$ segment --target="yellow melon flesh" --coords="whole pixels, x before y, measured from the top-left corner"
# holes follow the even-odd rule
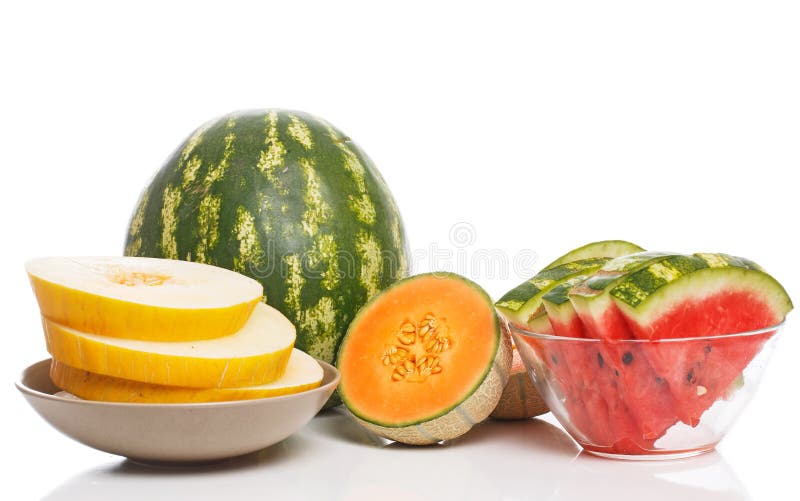
[[[323,373],[321,366],[310,356],[294,348],[291,354],[286,370],[280,378],[268,384],[235,388],[189,388],[149,384],[101,375],[78,369],[54,360],[51,365],[50,376],[54,384],[59,388],[83,399],[101,401],[141,403],[190,403],[213,402],[253,399],[293,394],[318,387],[322,381]]]
[[[234,334],[221,338],[197,341],[165,342],[122,339],[85,333],[43,318],[47,347],[53,358],[69,366],[99,374],[152,384],[200,388],[236,387],[266,384],[279,378],[286,368],[295,340],[295,328],[287,318],[270,306],[258,303],[246,324]]]
[[[204,264],[173,260],[131,257],[48,257],[35,259],[26,263],[26,269],[43,316],[49,320],[80,331],[118,338],[160,341],[182,341],[210,339],[226,336],[238,331],[248,319],[255,306],[263,297],[263,287],[257,281],[225,269]]]

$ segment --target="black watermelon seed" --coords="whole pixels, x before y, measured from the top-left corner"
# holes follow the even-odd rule
[[[597,353],[598,364],[600,368],[603,368],[604,366],[604,360],[600,352]]]
[[[622,362],[626,365],[630,365],[632,362],[634,357],[633,356],[631,352],[625,352],[622,357]]]
[[[551,359],[553,363],[557,365],[558,364],[558,360],[555,355],[551,355]]]
[[[704,349],[706,353],[710,353],[712,349],[713,348],[709,345],[706,345],[704,348]]]
[[[615,369],[614,374],[615,372],[615,376],[619,377],[619,371]]]
[[[687,381],[691,383],[693,382],[694,378],[693,368],[692,370],[691,368],[687,375]]]

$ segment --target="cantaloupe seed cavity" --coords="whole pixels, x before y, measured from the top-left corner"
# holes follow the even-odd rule
[[[449,335],[449,330],[445,318],[437,318],[434,314],[429,312],[419,321],[415,322],[407,318],[401,323],[397,330],[390,333],[390,342],[386,344],[383,352],[380,357],[381,363],[390,370],[386,372],[392,381],[397,382],[421,383],[426,381],[429,377],[437,375],[443,371],[439,355],[453,347],[453,340]]]

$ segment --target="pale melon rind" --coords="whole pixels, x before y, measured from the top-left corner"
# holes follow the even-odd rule
[[[577,248],[565,254],[543,268],[545,270],[553,268],[566,263],[589,258],[605,257],[613,258],[646,250],[637,245],[623,240],[605,240],[603,241],[593,242]]]
[[[47,319],[43,319],[48,352],[57,360],[72,367],[103,375],[152,384],[199,388],[243,387],[269,383],[282,375],[288,363],[295,340],[295,328],[278,310],[259,302],[247,323],[237,332],[229,336],[201,341],[163,342],[122,339],[85,333],[58,324]]]
[[[125,257],[49,257],[34,259],[26,263],[26,270],[43,316],[52,321],[85,332],[119,338],[164,341],[180,341],[210,339],[229,335],[240,329],[248,319],[257,303],[263,299],[263,287],[255,280],[225,269],[203,264],[162,259]],[[148,277],[165,278],[154,285],[143,283]],[[144,278],[139,282],[126,279],[138,275]]]
[[[487,418],[500,400],[504,388],[508,381],[512,358],[512,350],[510,337],[504,329],[491,368],[480,385],[475,389],[471,395],[447,413],[434,419],[417,424],[400,427],[387,427],[374,424],[353,415],[357,422],[377,435],[399,442],[412,445],[426,445],[456,438],[466,433],[474,426]]]
[[[291,354],[286,370],[281,377],[268,384],[236,388],[191,388],[155,385],[101,375],[74,368],[53,359],[49,376],[56,386],[80,398],[99,401],[142,403],[194,403],[257,399],[293,394],[318,387],[322,381],[323,373],[321,366],[310,356],[294,348]]]

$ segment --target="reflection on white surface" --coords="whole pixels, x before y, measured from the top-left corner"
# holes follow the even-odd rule
[[[319,415],[301,432],[274,446],[254,454],[219,464],[194,467],[150,467],[120,459],[80,473],[53,490],[45,499],[50,501],[67,500],[184,499],[209,500],[228,499],[327,500],[492,500],[513,501],[527,499],[545,500],[662,499],[745,500],[749,499],[736,477],[720,455],[715,453],[684,461],[637,463],[604,460],[585,455],[561,429],[545,421],[536,419],[520,422],[486,422],[461,439],[446,444],[419,448],[388,442],[362,429],[340,410]]]
[[[713,452],[685,460],[661,461],[623,462],[599,458],[583,452],[574,460],[570,468],[563,472],[559,488],[551,500],[601,499],[640,499],[650,501],[698,500],[715,501],[745,501],[750,499],[746,490],[720,453]]]

